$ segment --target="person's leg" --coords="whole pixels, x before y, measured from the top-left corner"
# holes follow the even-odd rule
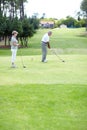
[[[15,63],[14,65],[15,61],[17,52],[18,51],[14,49],[10,50],[12,51],[12,59],[11,57],[12,66],[15,67]]]
[[[42,43],[42,61],[43,63],[46,59],[47,51],[47,46],[46,45]]]

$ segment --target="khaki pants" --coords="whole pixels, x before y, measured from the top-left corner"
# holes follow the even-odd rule
[[[17,51],[17,49],[11,49],[12,54],[11,61],[13,64],[15,62]]]

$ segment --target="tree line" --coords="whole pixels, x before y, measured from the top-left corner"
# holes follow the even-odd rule
[[[55,20],[55,25],[56,27],[60,27],[60,25],[64,24],[65,25],[69,28],[75,28],[86,27],[86,23],[84,18],[80,18],[79,15],[77,19],[76,19],[70,16],[65,17],[67,18],[63,18],[59,20]]]
[[[77,13],[77,19],[74,18],[70,16],[67,16],[65,19],[63,18],[59,20],[57,19],[50,18],[49,21],[53,21],[54,23],[54,27],[60,27],[61,24],[65,24],[68,28],[73,28],[86,27],[86,32],[87,30],[87,0],[82,0],[80,7],[81,10]],[[46,15],[43,15],[43,19],[44,17]],[[46,21],[48,20],[46,19],[45,19]]]
[[[10,46],[10,40],[12,31],[14,30],[18,31],[19,35],[18,36],[19,42],[20,40],[21,45],[27,47],[28,45],[28,38],[34,36],[32,35],[36,32],[36,28],[37,30],[39,26],[39,19],[34,18],[36,17],[28,18],[27,17],[25,14],[24,9],[24,3],[28,1],[26,0],[0,0],[0,40],[3,39],[5,40],[5,47],[8,43]]]

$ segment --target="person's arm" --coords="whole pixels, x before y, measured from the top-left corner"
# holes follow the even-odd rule
[[[19,45],[17,40],[14,38],[13,37],[12,42],[13,46],[18,46]]]
[[[14,46],[18,46],[19,44],[15,42],[13,42],[13,44]]]
[[[48,41],[47,43],[49,50],[51,47],[50,48],[50,43]]]

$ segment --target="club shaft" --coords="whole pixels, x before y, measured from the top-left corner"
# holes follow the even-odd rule
[[[22,52],[20,51],[21,62],[23,67],[25,66],[23,60],[22,56]]]
[[[63,61],[57,53],[52,49],[52,52],[62,61]]]

